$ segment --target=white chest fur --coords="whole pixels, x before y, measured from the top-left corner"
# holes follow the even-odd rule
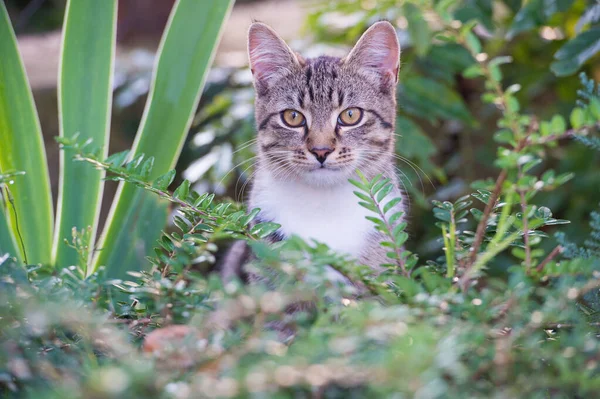
[[[263,176],[256,181],[252,194],[250,207],[261,209],[261,218],[281,224],[281,232],[286,236],[297,235],[306,240],[313,239],[326,244],[331,248],[341,253],[345,253],[357,257],[365,244],[367,236],[374,228],[372,223],[364,218],[372,213],[358,204],[359,199],[352,193],[357,189],[349,183],[333,187],[315,187],[296,182],[275,181],[267,176]]]

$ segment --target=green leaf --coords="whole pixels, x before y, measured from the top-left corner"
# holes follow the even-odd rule
[[[434,80],[419,76],[412,76],[401,85],[403,89],[402,97],[404,105],[407,112],[411,112],[428,119],[435,118],[457,120],[462,121],[470,125],[474,125],[475,121],[461,98],[455,91],[444,85]]]
[[[430,171],[435,169],[435,164],[431,161],[431,157],[437,154],[437,149],[434,143],[418,125],[410,119],[403,116],[398,116],[396,121],[397,130],[401,137],[396,142],[396,148],[399,153],[410,159],[416,160],[425,171]]]
[[[69,0],[66,7],[58,88],[60,137],[70,137],[79,132],[80,141],[89,140],[102,149],[101,158],[107,157],[110,130],[110,118],[112,106],[112,76],[114,65],[117,5],[116,0]],[[71,237],[72,227],[83,228],[92,226],[91,242],[95,241],[104,184],[102,180],[104,173],[85,164],[73,160],[74,150],[66,149],[60,152],[60,180],[56,227],[53,249],[53,264],[63,266],[76,264],[78,260],[78,253],[63,243],[64,239]]]
[[[521,8],[515,16],[512,25],[507,34],[507,38],[511,39],[519,33],[539,27],[543,25],[557,12],[561,12],[567,10],[573,2],[573,0],[530,0]]]
[[[398,197],[393,199],[384,205],[383,210],[384,215],[388,213],[387,212],[393,208],[402,201],[402,197]]]
[[[376,199],[379,203],[380,202],[393,190],[394,186],[390,183],[388,183],[379,191],[377,192]]]
[[[496,67],[500,65],[511,63],[513,59],[512,58],[511,56],[501,56],[493,58],[489,61],[488,66],[491,67]]]
[[[360,199],[367,202],[371,202],[372,201],[370,197],[367,195],[361,192],[357,191],[353,191],[354,194]]]
[[[377,226],[380,227],[384,227],[385,225],[385,223],[383,221],[376,217],[372,216],[365,216],[365,218],[373,223]]]
[[[570,122],[573,128],[577,129],[584,125],[585,123],[585,112],[580,108],[574,108],[571,113],[570,116]]]
[[[0,257],[7,253],[19,259],[21,258],[21,251],[19,250],[18,239],[14,233],[13,235],[10,229],[7,213],[13,212],[12,206],[6,197],[8,194],[7,189],[0,184]]]
[[[254,208],[249,214],[240,219],[240,222],[242,226],[246,226],[253,220],[254,220],[260,211],[260,209],[258,208]]]
[[[379,213],[379,211],[377,207],[371,203],[365,202],[359,202],[359,205],[375,213]]]
[[[424,18],[420,10],[416,5],[409,3],[405,3],[403,7],[404,16],[405,16],[408,22],[408,31],[411,41],[415,48],[415,52],[420,56],[427,54],[432,42],[432,35],[427,22]]]
[[[257,224],[251,228],[250,233],[257,235],[260,238],[265,238],[269,236],[271,234],[277,231],[281,226],[279,224],[271,222],[265,222]]]
[[[103,162],[110,164],[115,167],[119,167],[123,165],[126,161],[128,157],[130,152],[129,150],[124,150],[126,151],[119,152],[111,155]]]
[[[600,51],[600,27],[596,27],[580,34],[568,42],[555,53],[554,57],[556,61],[552,63],[550,69],[558,76],[565,76],[573,74],[579,70],[584,63]]]
[[[176,173],[177,172],[173,169],[160,176],[154,181],[153,186],[155,188],[163,191],[167,189],[175,178]]]
[[[390,179],[388,178],[384,178],[383,179],[381,175],[378,175],[372,180],[371,193],[375,194],[379,192],[385,185],[389,183]]]
[[[367,186],[364,184],[360,182],[353,179],[349,179],[348,181],[353,185],[358,188],[366,192],[368,192],[369,191]]]
[[[563,133],[566,129],[566,124],[565,120],[562,116],[557,114],[552,117],[551,124],[551,132],[554,134],[559,134]]]
[[[493,31],[494,29],[492,2],[488,0],[467,0],[461,2],[461,6],[454,14],[456,19],[463,22],[476,19],[485,26],[488,30]]]
[[[394,238],[396,246],[400,247],[401,246],[407,241],[408,237],[408,233],[402,231],[397,234],[394,235]]]
[[[143,153],[155,157],[154,168],[149,178],[153,179],[173,169],[178,158],[198,103],[224,21],[233,5],[231,0],[180,0],[175,3],[161,42],[151,87],[142,122],[138,130],[133,150],[134,155]],[[163,201],[149,200],[151,193],[144,193],[138,188],[121,183],[99,244],[103,249],[94,261],[94,268],[105,264],[107,268],[107,276],[114,277],[125,269],[137,269],[141,266],[136,254],[149,253],[164,224],[167,204]],[[153,225],[141,230],[136,228],[140,220],[155,220]],[[142,234],[131,234],[134,230]],[[122,260],[133,261],[128,263]]]
[[[6,215],[13,239],[18,228],[24,240],[27,261],[31,264],[50,264],[51,260],[53,221],[53,207],[50,188],[50,184],[43,138],[31,91],[17,46],[17,42],[4,2],[0,6],[0,173],[12,170],[23,170],[26,174],[17,180],[10,188],[15,204],[16,218],[12,211]],[[18,258],[24,258],[22,253]]]
[[[477,36],[472,32],[468,32],[465,37],[467,47],[475,54],[479,54],[481,52],[482,48],[481,43]]]
[[[504,129],[500,130],[494,134],[494,140],[499,143],[509,143],[514,142],[514,135],[512,131],[508,129]]]
[[[389,218],[389,223],[393,225],[394,224],[403,217],[404,213],[405,212],[399,211],[395,213]]]
[[[176,190],[174,191],[173,196],[174,197],[178,199],[184,200],[188,197],[190,190],[190,188],[191,184],[189,180],[184,180]]]
[[[151,156],[144,161],[141,166],[140,172],[143,179],[147,179],[150,174],[153,167],[154,161],[154,157]]]
[[[474,64],[465,69],[462,74],[466,78],[474,78],[478,77],[483,76],[484,72],[482,67],[478,64]]]
[[[589,104],[589,108],[588,108],[595,121],[600,121],[600,100],[595,97],[591,99]]]
[[[393,235],[394,237],[398,237],[399,234],[404,231],[407,225],[407,223],[406,222],[402,222],[395,226],[393,230]]]

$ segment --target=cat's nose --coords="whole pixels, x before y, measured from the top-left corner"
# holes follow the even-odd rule
[[[315,147],[308,150],[316,157],[318,161],[322,164],[324,163],[326,159],[334,150],[333,148],[325,147]]]

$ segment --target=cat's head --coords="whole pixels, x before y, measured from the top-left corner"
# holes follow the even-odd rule
[[[253,22],[249,31],[248,44],[249,56],[256,92],[255,106],[258,135],[258,150],[261,161],[260,166],[277,178],[302,181],[319,186],[340,184],[353,176],[356,168],[371,176],[389,169],[394,149],[396,104],[395,94],[400,58],[400,49],[395,30],[389,22],[377,22],[366,31],[348,55],[342,59],[325,56],[307,60],[293,51],[268,25]]]

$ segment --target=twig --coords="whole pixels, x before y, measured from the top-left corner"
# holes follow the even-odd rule
[[[475,237],[467,265],[467,269],[473,265],[476,259],[479,249],[481,246],[487,226],[487,222],[502,190],[502,186],[507,177],[507,170],[503,169],[498,177],[493,191],[484,210],[482,217],[477,227]]]
[[[536,271],[538,272],[542,272],[545,266],[551,261],[559,254],[562,253],[563,249],[562,245],[558,245],[558,246],[554,248],[546,258],[536,267]]]
[[[204,211],[185,201],[176,198],[166,191],[161,190],[154,187],[149,183],[132,175],[128,174],[124,171],[116,170],[109,164],[82,154],[77,154],[75,158],[77,160],[88,162],[121,178],[127,182],[141,186],[148,191],[152,192],[169,201],[177,204],[184,208],[190,209],[208,219],[212,220],[216,220],[216,218],[208,214]]]
[[[524,190],[518,190],[522,212],[523,234],[523,238],[525,246],[525,256],[526,270],[529,270],[531,266],[531,249],[529,237],[529,231],[527,209],[527,205]]]

